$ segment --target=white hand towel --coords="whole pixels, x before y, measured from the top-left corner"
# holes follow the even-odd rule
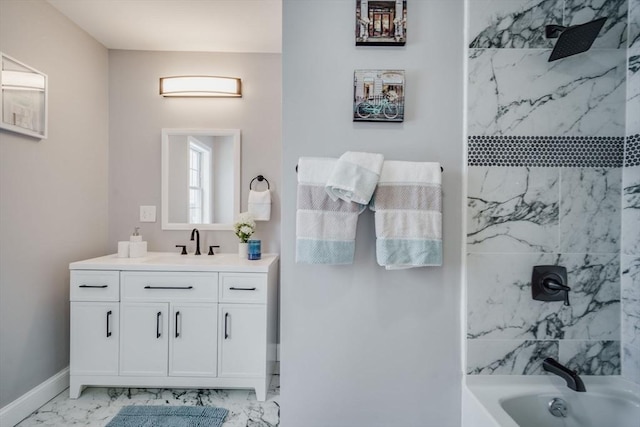
[[[248,212],[251,213],[256,221],[270,221],[271,205],[271,194],[270,190],[260,191],[250,190],[248,200]]]
[[[384,159],[383,155],[378,153],[354,152],[345,152],[337,161],[325,185],[325,189],[331,199],[335,201],[339,199],[364,205],[368,204],[376,187]]]

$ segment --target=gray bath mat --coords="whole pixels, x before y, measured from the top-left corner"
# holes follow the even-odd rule
[[[195,406],[148,406],[135,405],[123,407],[120,411],[105,427],[221,427],[228,412],[225,408]]]

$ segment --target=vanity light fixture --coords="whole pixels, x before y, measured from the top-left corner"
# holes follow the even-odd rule
[[[241,97],[241,78],[209,76],[175,76],[173,77],[160,77],[160,95],[167,97]]]

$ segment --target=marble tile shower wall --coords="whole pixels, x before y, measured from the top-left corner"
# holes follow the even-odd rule
[[[622,372],[623,376],[640,384],[640,0],[630,0],[628,17],[629,27],[627,59],[628,57],[627,86],[627,115],[626,128],[627,136],[625,150],[625,166],[623,170],[622,230],[622,253],[621,257],[622,285],[621,295],[622,305]]]
[[[624,155],[628,28],[628,0],[468,0],[469,19],[468,80],[468,229],[467,372],[471,374],[540,374],[542,359],[550,356],[586,375],[621,374],[621,298],[620,261],[622,176]],[[549,63],[548,58],[555,41],[544,39],[545,24],[572,25],[605,16],[609,18],[590,52]],[[533,301],[530,288],[532,266],[547,264],[563,265],[567,268],[571,303]]]

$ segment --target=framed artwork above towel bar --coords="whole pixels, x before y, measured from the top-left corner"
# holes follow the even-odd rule
[[[352,117],[354,122],[403,122],[405,111],[404,101],[405,97],[405,75],[404,70],[354,70],[354,93]]]

